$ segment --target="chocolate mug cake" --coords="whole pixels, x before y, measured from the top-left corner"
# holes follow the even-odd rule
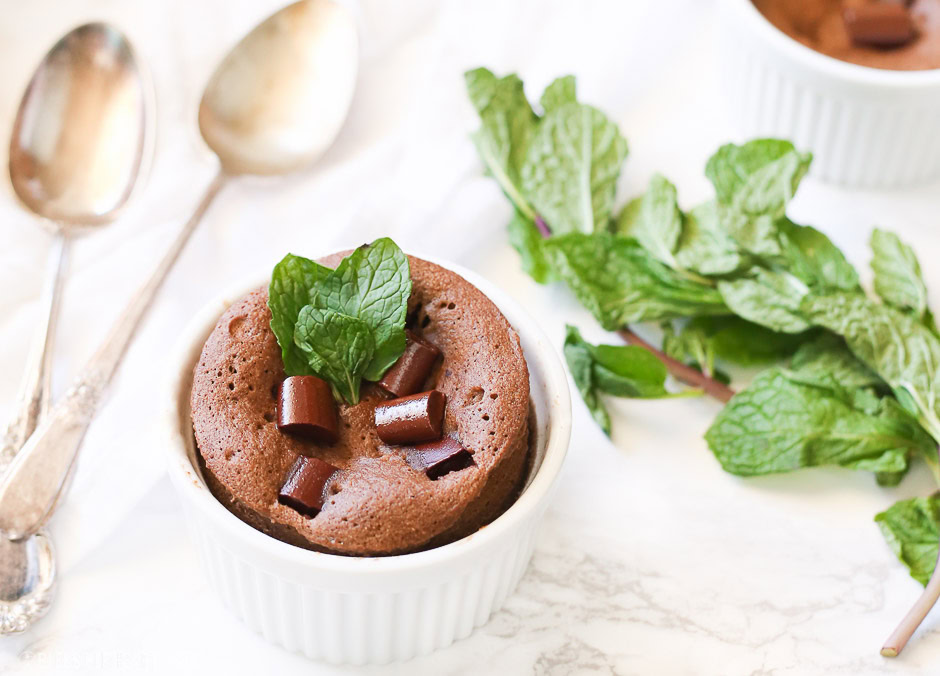
[[[475,532],[505,511],[517,497],[527,474],[529,451],[529,375],[518,337],[498,308],[479,290],[454,272],[415,257],[406,257],[411,291],[406,297],[405,344],[395,362],[373,381],[363,379],[358,401],[343,400],[337,385],[311,374],[288,375],[284,362],[293,359],[273,328],[268,289],[257,289],[228,307],[209,336],[195,369],[191,398],[193,428],[204,475],[212,494],[240,519],[271,536],[300,547],[344,555],[377,556],[406,553],[443,545]],[[346,254],[337,254],[318,261],[324,266],[338,266]]]

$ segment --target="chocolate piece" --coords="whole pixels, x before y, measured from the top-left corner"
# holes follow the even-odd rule
[[[903,5],[891,3],[874,3],[844,8],[843,15],[846,27],[853,42],[859,45],[874,47],[887,48],[903,46],[916,37],[916,27],[910,11]]]
[[[407,463],[415,470],[424,471],[430,479],[434,480],[448,473],[466,468],[474,464],[472,456],[454,437],[445,437],[438,440],[407,449],[405,458]]]
[[[313,517],[317,515],[324,505],[324,489],[329,480],[338,469],[331,465],[317,458],[301,456],[296,460],[278,494],[278,502],[293,509],[306,516]]]
[[[403,354],[378,382],[383,388],[396,397],[403,397],[420,391],[428,377],[440,353],[438,348],[418,335],[408,330],[407,335],[407,342]]]
[[[376,406],[374,419],[378,436],[387,444],[411,444],[431,441],[441,437],[443,425],[443,417],[446,400],[446,396],[436,389],[425,392],[395,399]]]
[[[279,385],[277,403],[277,428],[282,431],[300,435],[321,443],[334,443],[338,438],[338,428],[335,402],[328,384],[317,376],[292,376],[287,378]]]

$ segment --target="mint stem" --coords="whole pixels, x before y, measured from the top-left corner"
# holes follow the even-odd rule
[[[540,215],[536,214],[534,221],[536,226],[543,238],[547,238],[551,237],[551,230]]]
[[[938,549],[938,560],[933,573],[926,587],[923,592],[895,630],[888,638],[881,650],[881,655],[887,657],[895,657],[901,652],[914,633],[940,598],[940,549]]]
[[[896,657],[901,652],[917,629],[940,598],[940,546],[938,546],[938,557],[934,570],[928,583],[921,595],[917,600],[898,626],[886,641],[881,650],[881,655],[885,657]]]
[[[658,358],[675,378],[691,386],[699,388],[712,397],[724,403],[728,402],[736,393],[733,389],[696,369],[681,362],[667,355],[640,337],[629,328],[625,328],[618,331],[619,335],[629,344],[638,346],[648,351]]]

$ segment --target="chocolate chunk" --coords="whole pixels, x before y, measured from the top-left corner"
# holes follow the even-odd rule
[[[374,419],[378,436],[387,444],[412,444],[430,441],[441,438],[446,396],[437,389],[421,393],[395,399],[376,406]]]
[[[440,353],[438,348],[418,335],[410,331],[406,331],[407,341],[405,350],[401,356],[379,381],[379,385],[396,397],[403,397],[420,391],[428,377]]]
[[[436,441],[420,445],[407,449],[405,457],[406,461],[413,469],[425,472],[430,479],[434,480],[448,473],[466,468],[474,464],[471,454],[455,439],[451,437],[445,437]]]
[[[278,388],[277,411],[277,428],[282,431],[300,435],[321,443],[334,443],[338,437],[336,406],[328,384],[317,376],[292,376],[285,379]]]
[[[313,517],[321,510],[324,504],[324,490],[328,481],[338,469],[330,464],[316,458],[301,456],[296,460],[278,494],[278,502],[293,509],[306,516]]]
[[[844,21],[852,41],[859,45],[884,48],[899,47],[913,40],[916,35],[916,27],[912,14],[904,5],[893,3],[874,3],[857,6],[846,7],[843,12]]]

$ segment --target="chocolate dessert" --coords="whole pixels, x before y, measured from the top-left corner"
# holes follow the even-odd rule
[[[273,330],[268,288],[255,290],[231,305],[208,338],[195,370],[191,401],[193,426],[206,481],[216,498],[243,521],[276,538],[305,548],[346,555],[392,555],[435,547],[469,535],[499,516],[516,498],[526,475],[529,444],[529,375],[518,337],[498,308],[476,288],[455,273],[422,259],[407,257],[411,283],[407,299],[406,341],[391,367],[362,380],[357,404],[343,399],[341,385],[313,375],[288,375],[284,363],[293,359]],[[319,261],[328,268],[340,264],[343,254]]]
[[[898,70],[923,70],[940,68],[940,0],[753,0],[754,5],[777,28],[803,44],[823,54],[848,62],[875,68]]]

